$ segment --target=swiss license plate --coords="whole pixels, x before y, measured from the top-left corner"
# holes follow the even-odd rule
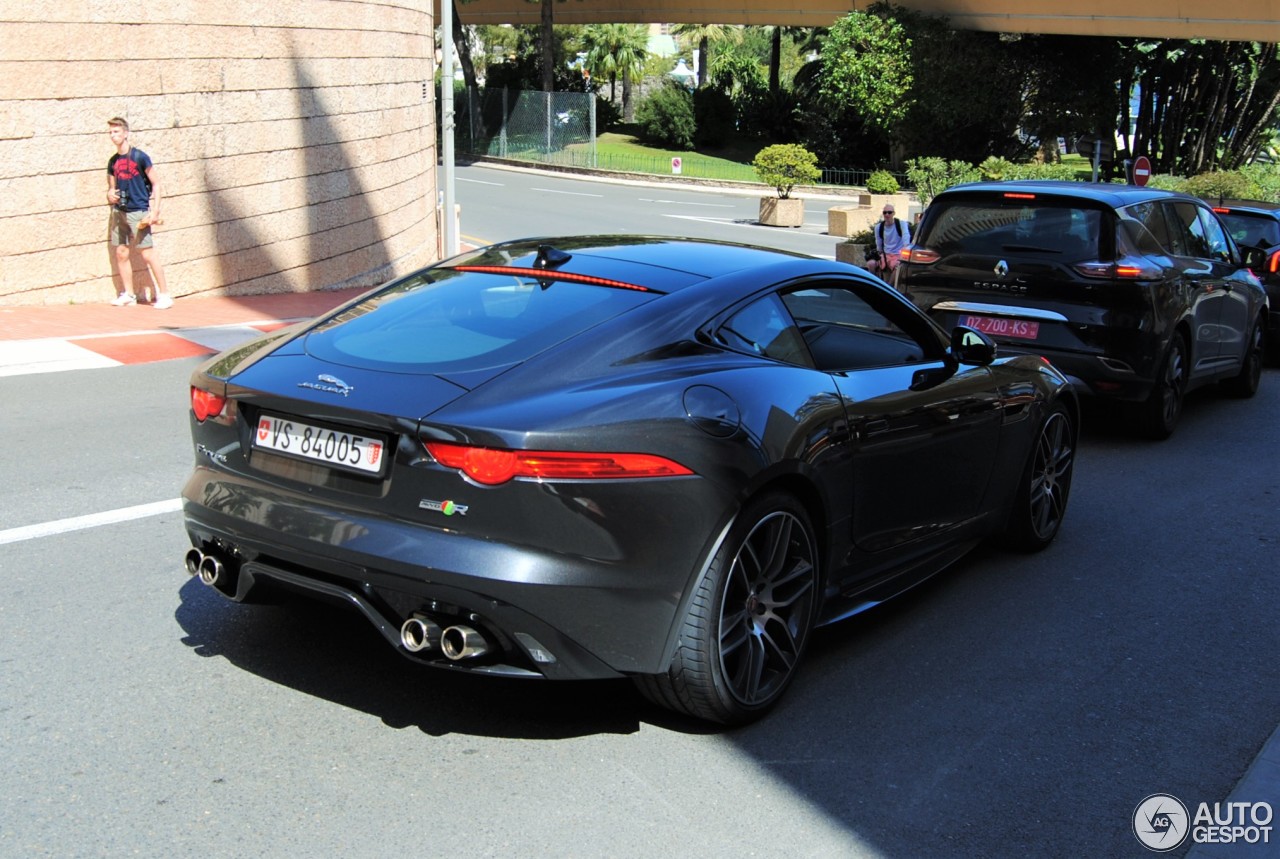
[[[324,463],[369,473],[381,473],[385,456],[385,444],[381,440],[338,430],[306,424],[295,420],[264,414],[258,420],[253,440],[254,446]]]
[[[960,324],[991,336],[1030,340],[1037,339],[1040,322],[1008,318],[967,315],[961,318]]]

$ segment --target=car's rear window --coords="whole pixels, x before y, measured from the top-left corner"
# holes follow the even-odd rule
[[[1220,217],[1237,245],[1267,249],[1280,244],[1280,221],[1270,217],[1218,212]]]
[[[519,363],[559,342],[656,297],[656,293],[514,275],[428,269],[371,296],[308,334],[305,349],[316,357],[336,363],[399,372],[457,373]]]
[[[1067,262],[1097,258],[1102,212],[1097,209],[1034,201],[1001,199],[988,201],[976,200],[935,201],[927,233],[919,237],[918,243],[943,255],[968,254],[987,256],[1049,255]]]

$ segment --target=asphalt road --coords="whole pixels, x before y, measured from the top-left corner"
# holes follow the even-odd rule
[[[819,634],[803,671],[779,709],[758,725],[731,732],[709,730],[645,704],[626,682],[556,684],[459,677],[417,666],[393,652],[365,620],[343,609],[302,602],[264,608],[233,605],[187,577],[180,562],[187,545],[179,513],[167,511],[193,462],[186,427],[186,383],[194,360],[0,379],[0,756],[0,856],[343,856],[902,857],[1150,856],[1129,831],[1133,809],[1147,795],[1166,791],[1189,803],[1223,801],[1280,720],[1277,548],[1280,544],[1280,370],[1269,369],[1256,399],[1237,401],[1210,391],[1192,397],[1177,435],[1160,445],[1134,439],[1095,413],[1082,442],[1068,518],[1055,546],[1033,557],[983,550],[894,604]],[[163,511],[61,533],[13,530],[159,502]],[[551,234],[565,214],[538,219]]]

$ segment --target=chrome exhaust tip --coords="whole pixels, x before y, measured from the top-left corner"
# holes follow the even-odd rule
[[[473,628],[462,625],[456,625],[446,628],[441,635],[440,642],[442,653],[450,660],[457,661],[482,655],[488,651],[489,647],[483,636]]]
[[[414,615],[405,621],[401,628],[401,641],[406,650],[414,653],[435,648],[439,643],[442,636],[441,627],[430,619],[420,615]]]
[[[212,555],[204,555],[198,566],[198,575],[202,583],[206,585],[212,586],[218,583],[225,573],[225,567],[221,561],[216,557]]]
[[[200,550],[193,548],[187,552],[184,558],[185,567],[189,575],[196,576],[199,572],[200,566],[203,560],[204,556]]]

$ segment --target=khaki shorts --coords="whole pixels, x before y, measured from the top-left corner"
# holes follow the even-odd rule
[[[139,231],[137,226],[148,214],[147,210],[125,212],[112,207],[110,214],[108,233],[110,246],[133,245],[139,248],[149,248],[154,245],[151,228],[147,227]]]

